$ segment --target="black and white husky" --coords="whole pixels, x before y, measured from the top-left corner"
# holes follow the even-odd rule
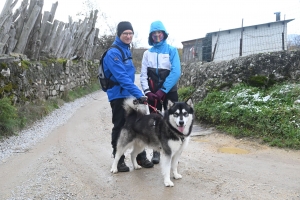
[[[117,165],[120,158],[127,149],[132,148],[131,159],[134,169],[138,169],[143,168],[136,162],[136,156],[147,146],[161,152],[161,167],[165,186],[171,187],[175,185],[170,179],[170,173],[172,169],[174,179],[181,179],[182,177],[177,170],[178,162],[181,154],[184,148],[188,143],[190,135],[192,130],[194,117],[194,112],[192,100],[190,99],[185,102],[175,102],[168,101],[168,109],[164,112],[163,116],[160,114],[152,113],[146,116],[148,108],[147,105],[134,103],[134,99],[129,98],[124,101],[124,107],[126,111],[126,122],[120,134],[117,145],[117,150],[111,170],[112,173],[118,173]]]

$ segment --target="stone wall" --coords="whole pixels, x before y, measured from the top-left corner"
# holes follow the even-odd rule
[[[28,67],[19,55],[20,59],[16,59],[7,63],[0,62],[0,99],[5,96],[9,97],[16,103],[23,103],[27,101],[33,102],[38,99],[43,100],[60,97],[67,91],[71,91],[75,88],[84,86],[88,87],[93,80],[95,80],[98,68],[98,60],[93,63],[84,60],[74,61],[67,60],[63,62],[55,61],[28,62]],[[236,83],[248,82],[251,77],[258,75],[265,76],[277,82],[287,80],[292,82],[296,82],[300,80],[300,51],[280,51],[271,53],[257,54],[239,58],[228,61],[204,63],[198,62],[186,64],[182,62],[182,75],[179,82],[179,87],[193,86],[196,90],[193,96],[193,101],[200,101],[206,96],[208,92],[215,88],[226,88]]]
[[[7,97],[11,98],[13,102],[22,104],[28,101],[33,102],[38,99],[43,100],[60,97],[67,91],[71,91],[75,88],[90,85],[91,81],[96,78],[96,74],[98,67],[98,62],[94,63],[82,60],[78,61],[62,60],[60,61],[56,60],[52,60],[37,62],[16,60],[8,63],[0,63],[0,68],[1,72],[0,77],[0,98]]]
[[[287,80],[287,81],[296,82],[300,80],[300,51],[278,51],[280,52],[275,52],[251,55],[227,61],[204,63],[198,62],[186,64],[182,62],[182,75],[179,82],[179,87],[193,86],[196,90],[192,97],[194,101],[201,101],[206,96],[208,92],[215,88],[219,88],[226,89],[226,87],[236,83],[248,82],[251,77],[259,75],[264,76],[277,82]]]

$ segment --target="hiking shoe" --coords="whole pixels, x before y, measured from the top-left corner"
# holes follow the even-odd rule
[[[160,152],[154,151],[153,152],[153,156],[151,160],[153,164],[158,164],[160,161]]]
[[[119,161],[117,166],[118,172],[128,172],[129,171],[129,167],[127,166],[126,165],[124,161],[122,162]]]
[[[146,158],[144,158],[140,160],[137,160],[137,163],[144,168],[151,168],[155,165],[153,163]]]
[[[127,165],[126,167],[125,160],[124,162],[125,157],[126,156],[122,155],[118,162],[117,168],[118,170],[118,172],[128,172],[129,171],[129,167]]]

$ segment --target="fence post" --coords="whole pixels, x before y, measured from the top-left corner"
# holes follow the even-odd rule
[[[212,62],[214,59],[214,58],[217,46],[219,38],[220,30],[220,28],[218,34],[215,45],[214,46],[213,54],[211,60]]]
[[[240,45],[239,57],[240,56],[242,56],[242,51],[243,37],[243,20],[242,18],[242,23],[241,32]]]
[[[285,21],[283,23],[282,39],[282,50],[285,50],[285,44],[284,39],[285,25]],[[284,20],[285,20],[285,16],[284,15]]]
[[[282,32],[282,50],[285,50],[284,44],[285,46],[284,39],[284,32]]]

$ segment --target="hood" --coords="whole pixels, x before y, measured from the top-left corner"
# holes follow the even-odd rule
[[[155,31],[163,31],[164,35],[164,40],[166,40],[168,36],[168,33],[165,28],[162,22],[160,21],[154,21],[156,22],[152,22],[150,26],[150,30],[148,38],[148,44],[151,46],[153,46],[153,40],[151,36],[151,33]]]

